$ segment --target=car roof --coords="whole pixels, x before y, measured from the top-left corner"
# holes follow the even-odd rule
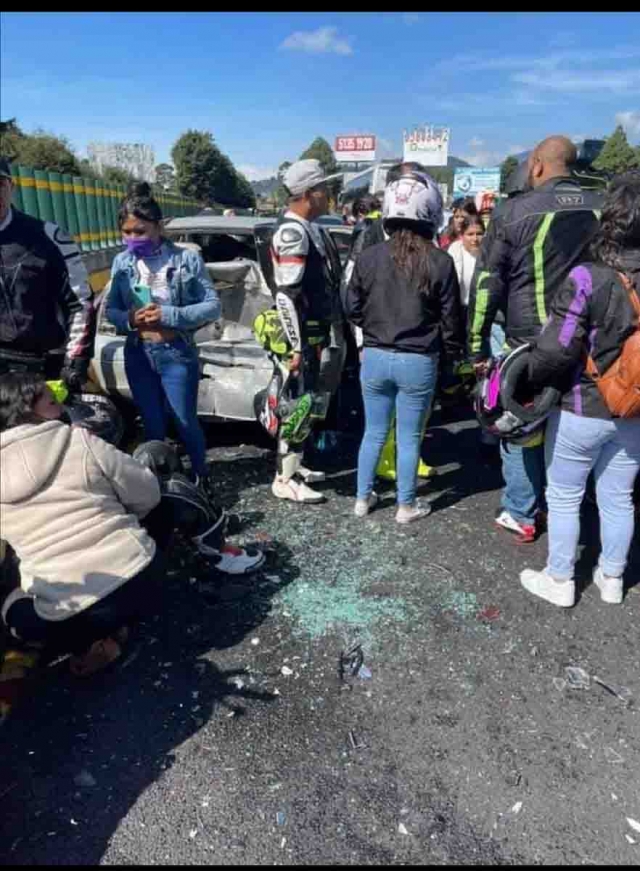
[[[215,215],[195,215],[197,216],[180,217],[174,218],[168,221],[164,228],[169,234],[192,233],[222,232],[232,234],[247,234],[252,233],[256,226],[273,224],[275,219],[271,218],[260,218],[244,216],[226,217]]]

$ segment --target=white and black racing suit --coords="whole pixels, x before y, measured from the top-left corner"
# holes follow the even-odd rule
[[[60,371],[70,387],[76,390],[86,377],[87,368],[92,355],[95,326],[94,310],[88,274],[77,245],[69,235],[54,223],[41,221],[12,208],[0,227],[0,371],[43,367],[47,378],[60,378]]]
[[[289,379],[289,392],[292,399],[309,393],[313,398],[313,417],[320,419],[326,415],[331,395],[338,388],[345,351],[342,311],[339,298],[340,264],[329,240],[320,227],[289,211],[279,220],[272,238],[270,252],[273,269],[276,307],[293,351],[301,355],[302,361],[298,377]],[[302,445],[297,445],[295,452],[281,438],[278,450],[279,463],[278,472],[288,479],[298,470],[302,456]]]

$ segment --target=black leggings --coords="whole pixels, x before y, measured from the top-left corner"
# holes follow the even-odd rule
[[[20,599],[9,607],[6,617],[6,624],[13,636],[24,642],[36,642],[44,645],[45,649],[54,656],[69,653],[79,655],[87,651],[94,642],[108,636],[123,626],[135,622],[160,610],[164,589],[166,570],[165,554],[171,539],[173,528],[173,512],[162,502],[142,520],[141,524],[155,540],[157,547],[155,556],[145,568],[104,598],[72,617],[59,621],[45,620],[36,613],[33,598]]]

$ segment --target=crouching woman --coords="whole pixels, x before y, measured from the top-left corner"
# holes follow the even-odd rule
[[[119,657],[129,625],[157,608],[165,572],[162,551],[171,536],[172,524],[160,506],[160,486],[153,472],[83,428],[71,427],[61,420],[63,409],[40,376],[14,372],[0,376],[0,528],[19,559],[20,587],[10,593],[2,606],[1,615],[13,639],[39,645],[53,655],[71,653],[71,671],[78,676],[89,676]]]

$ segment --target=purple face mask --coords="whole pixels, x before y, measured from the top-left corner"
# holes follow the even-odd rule
[[[153,240],[146,238],[130,238],[125,240],[129,253],[137,257],[150,257],[154,255],[161,244],[160,241]]]

